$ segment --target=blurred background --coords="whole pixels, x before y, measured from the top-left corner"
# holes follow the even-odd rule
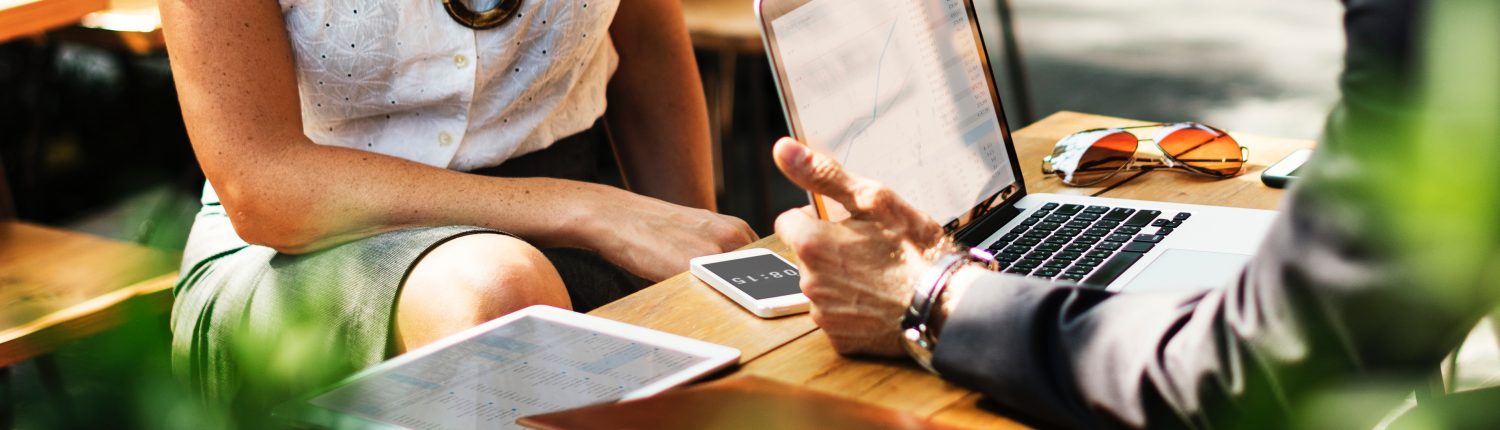
[[[1337,95],[1336,82],[1343,50],[1338,1],[1299,2],[1295,7],[1272,1],[1205,3],[1186,0],[1140,0],[1126,4],[1083,0],[1012,0],[1014,31],[1030,97],[1030,117],[1022,116],[1021,100],[1009,76],[996,0],[974,0],[1013,130],[1057,111],[1067,110],[1158,121],[1197,120],[1235,131],[1292,138],[1315,138]],[[21,35],[0,46],[0,128],[0,150],[21,218],[170,249],[181,245],[189,221],[202,186],[183,128],[164,47],[160,46],[153,0],[112,0],[107,11],[84,19],[92,28],[61,27],[43,35]],[[763,233],[769,233],[766,215],[803,203],[803,196],[778,179],[774,171],[762,172],[770,143],[786,129],[747,0],[685,0],[690,26],[698,36],[700,66],[721,137],[721,204],[726,212],[749,220]],[[759,201],[762,186],[770,195],[770,204]]]
[[[1067,110],[1158,121],[1200,121],[1233,131],[1292,138],[1317,138],[1325,115],[1337,98],[1336,80],[1343,48],[1339,2],[1140,0],[1125,3],[1082,0],[1012,0],[1007,7],[993,0],[974,0],[1013,130],[1058,111]],[[203,183],[183,127],[153,0],[63,0],[73,9],[39,9],[39,4],[59,0],[0,0],[0,157],[19,220],[131,243],[170,254],[181,251]],[[764,236],[777,213],[805,203],[805,195],[783,180],[771,164],[768,151],[775,138],[787,133],[748,0],[684,0],[713,120],[721,211],[747,220]],[[190,418],[157,412],[143,416],[126,408],[114,414],[69,414],[69,405],[88,405],[125,395],[121,388],[149,384],[147,376],[167,373],[166,315],[158,313],[56,350],[54,363],[21,362],[13,367],[15,422],[24,429],[70,425],[88,427],[124,422],[165,425]],[[1003,50],[1006,30],[1013,36],[1015,51]],[[136,352],[123,359],[109,354],[122,350]],[[1002,26],[1006,10],[1014,25]],[[11,306],[0,295],[0,310]]]

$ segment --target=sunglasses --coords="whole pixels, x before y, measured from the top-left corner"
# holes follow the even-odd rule
[[[1218,178],[1227,178],[1239,175],[1243,170],[1248,157],[1248,149],[1240,145],[1227,132],[1197,122],[1184,122],[1087,130],[1066,136],[1057,143],[1052,154],[1043,159],[1042,173],[1057,175],[1065,184],[1075,186],[1089,186],[1103,182],[1125,171],[1146,171],[1160,169],[1176,169],[1196,174]],[[1142,141],[1151,141],[1162,152],[1162,157],[1138,156],[1137,151]],[[1141,138],[1133,130],[1158,128],[1150,139]]]

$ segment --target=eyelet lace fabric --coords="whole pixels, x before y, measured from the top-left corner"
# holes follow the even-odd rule
[[[281,6],[295,56],[305,135],[318,144],[346,147],[394,156],[438,167],[464,171],[497,165],[511,158],[544,149],[558,139],[589,129],[606,108],[605,90],[619,60],[607,33],[619,0],[555,1],[527,0],[514,18],[499,28],[475,31],[452,20],[439,0],[281,0]],[[484,7],[484,1],[475,1],[473,7]]]

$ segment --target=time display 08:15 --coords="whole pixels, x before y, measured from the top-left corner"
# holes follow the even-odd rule
[[[744,285],[770,279],[779,279],[799,276],[799,272],[795,269],[788,269],[780,271],[773,271],[757,275],[745,275],[741,277],[736,277],[729,279],[737,285]]]

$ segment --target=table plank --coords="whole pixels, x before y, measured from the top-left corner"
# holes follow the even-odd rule
[[[984,399],[984,395],[976,392],[968,395],[933,415],[928,418],[938,423],[964,428],[1000,429],[1029,427],[982,408],[980,404]]]
[[[737,348],[742,352],[741,362],[746,363],[812,331],[817,327],[806,314],[766,320],[759,318],[688,273],[684,273],[591,312],[592,315]],[[794,262],[798,261],[786,246],[774,238],[765,238],[745,248],[769,248]]]
[[[1069,195],[1092,195],[1126,180],[1128,184],[1109,191],[1105,196],[1113,198],[1227,206],[1260,209],[1277,209],[1284,191],[1263,186],[1259,176],[1267,167],[1299,149],[1314,147],[1314,143],[1307,140],[1274,138],[1236,132],[1230,134],[1249,149],[1250,159],[1246,172],[1235,178],[1219,180],[1173,171],[1149,172],[1138,176],[1122,174],[1119,179],[1091,187],[1069,187],[1054,176],[1041,173],[1041,160],[1050,153],[1056,142],[1066,135],[1087,129],[1149,124],[1143,121],[1063,111],[1050,116],[1013,134],[1028,193],[1051,193]]]
[[[683,0],[682,5],[685,22],[695,47],[750,54],[763,52],[758,19],[755,15],[752,1],[744,0]]]
[[[908,360],[889,360],[865,358],[851,359],[841,356],[834,351],[827,336],[820,329],[745,365],[737,374],[747,374],[783,382],[914,414],[923,417],[932,416],[972,395],[971,391],[934,377]],[[988,423],[993,428],[1019,428],[1020,426],[989,413],[995,419]]]
[[[1234,178],[1219,180],[1173,171],[1150,172],[1133,179],[1126,185],[1110,191],[1107,196],[1113,198],[1147,200],[1274,210],[1280,208],[1285,190],[1270,188],[1262,183],[1260,176],[1266,168],[1297,150],[1314,147],[1313,142],[1302,140],[1271,138],[1241,133],[1233,133],[1234,138],[1250,150],[1250,160],[1244,173]]]
[[[60,40],[82,43],[107,49],[123,50],[140,55],[166,50],[157,0],[109,0],[110,6],[106,9],[91,13],[81,18],[77,26],[61,29],[51,34]]]
[[[108,4],[108,0],[0,0],[0,42],[27,35],[42,32],[77,21],[88,13],[104,9]]]
[[[177,267],[178,257],[173,254],[84,234],[70,232],[13,221],[0,222],[0,310],[0,367],[50,351],[51,347],[107,328],[124,310],[115,306],[140,297],[154,298],[153,307],[170,302],[171,281],[143,282],[169,273]]]

